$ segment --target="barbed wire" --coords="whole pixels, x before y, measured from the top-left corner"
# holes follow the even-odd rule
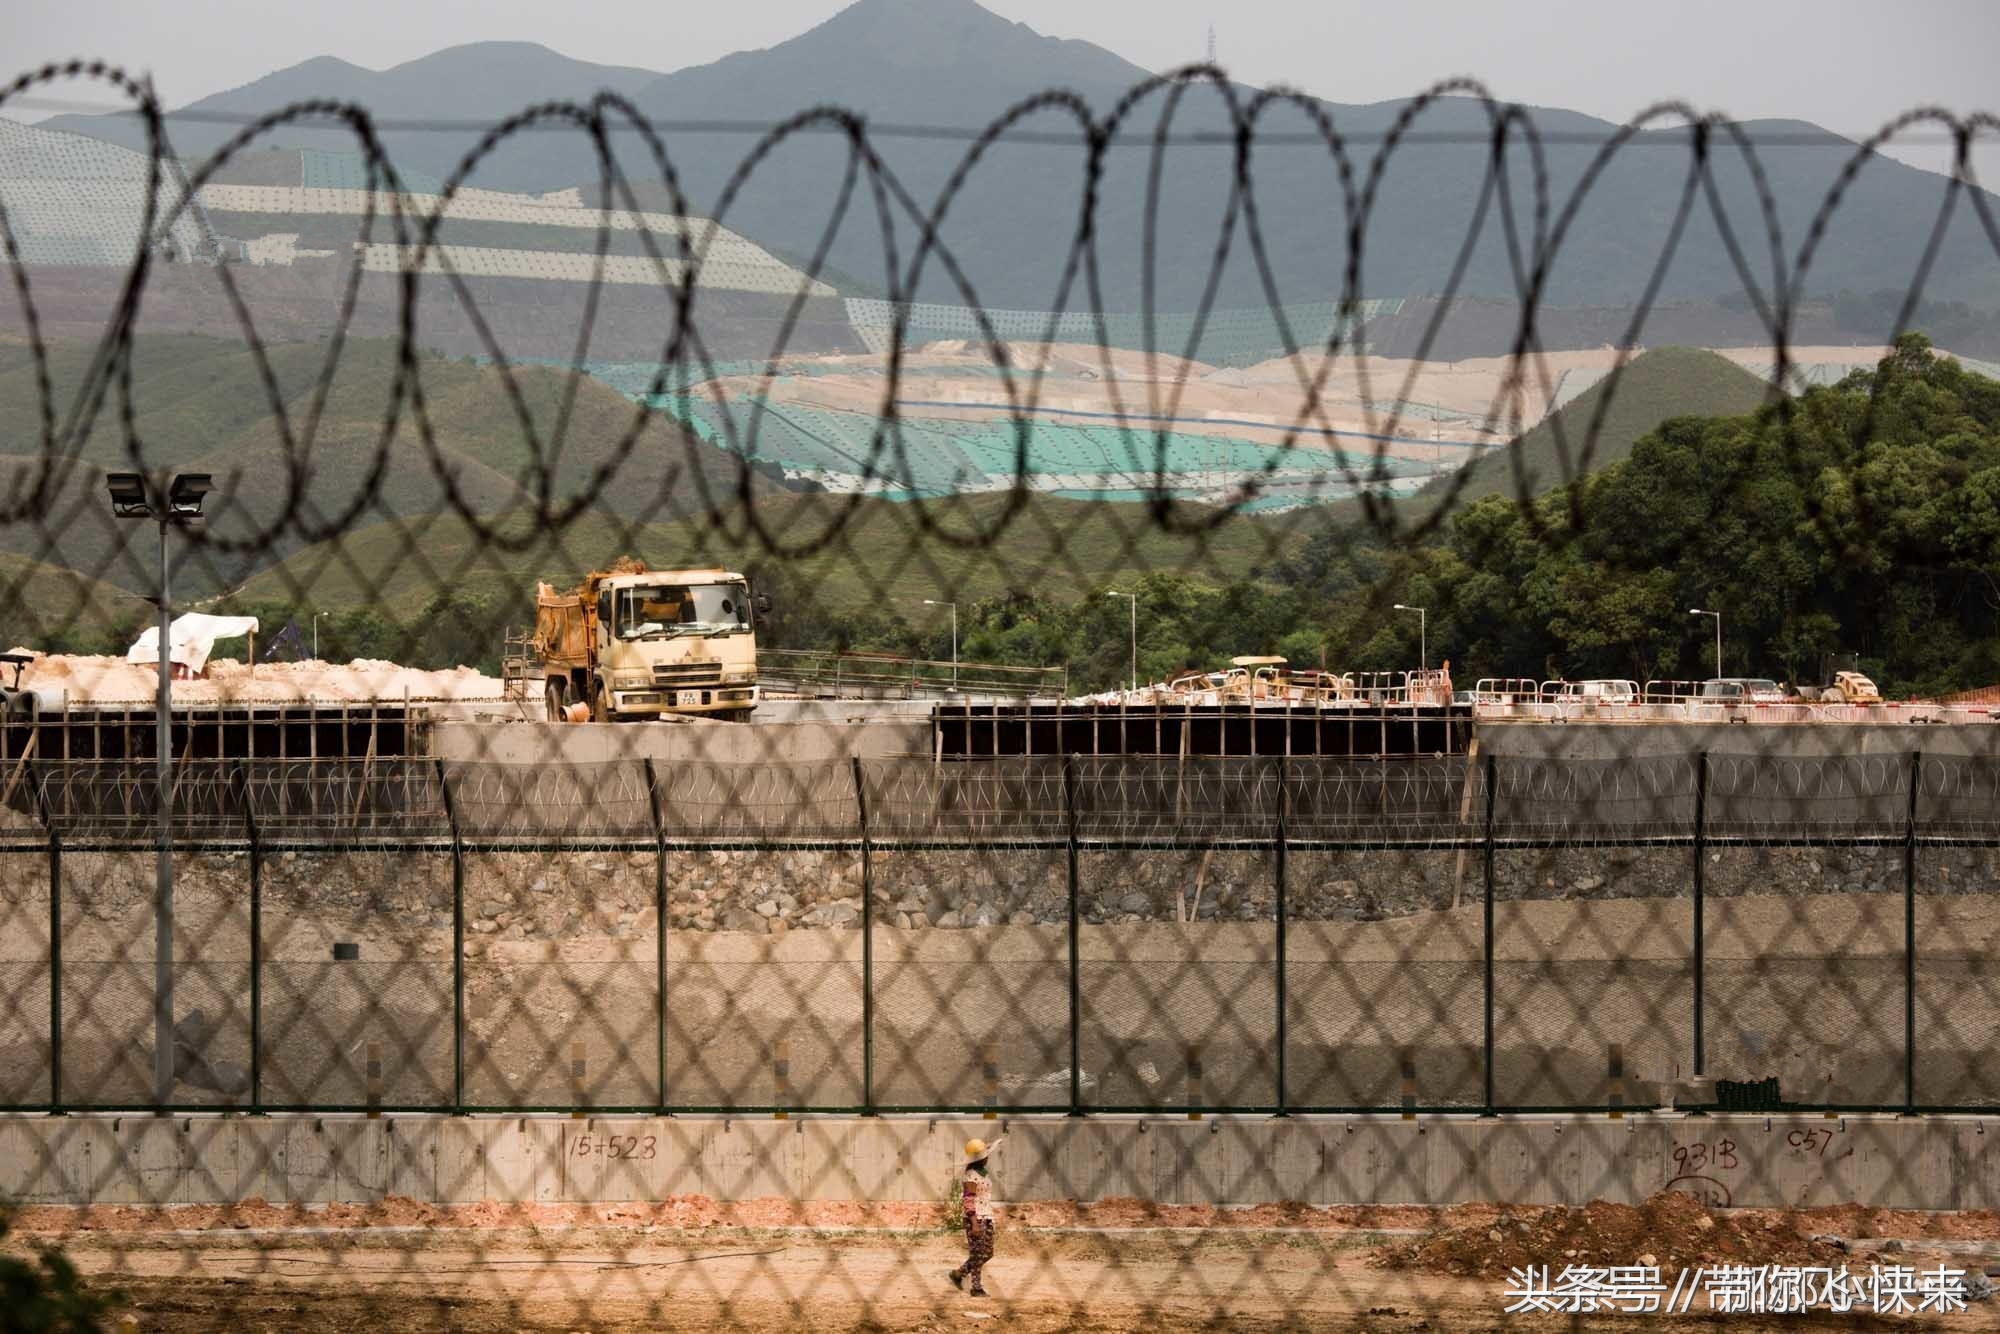
[[[1073,120],[1083,148],[1081,208],[1049,309],[1084,300],[1108,354],[1096,211],[1107,150],[1143,109],[1157,102],[1144,230],[1141,305],[1148,357],[1170,352],[1151,337],[1159,174],[1179,103],[1194,86],[1213,90],[1232,127],[1228,193],[1183,355],[1198,350],[1222,273],[1239,245],[1246,248],[1302,391],[1280,442],[1335,441],[1322,404],[1337,359],[1355,353],[1367,228],[1400,146],[1417,143],[1424,114],[1449,99],[1472,99],[1489,125],[1474,141],[1492,148],[1470,220],[1386,421],[1370,417],[1370,431],[1395,436],[1406,400],[1493,220],[1509,258],[1520,315],[1500,387],[1480,422],[1484,433],[1520,434],[1519,396],[1545,354],[1536,319],[1564,241],[1610,163],[1661,125],[1683,145],[1689,165],[1672,222],[1618,346],[1634,349],[1696,207],[1716,228],[1772,352],[1775,384],[1792,370],[1790,331],[1803,285],[1844,194],[1879,149],[1916,125],[1937,125],[1954,145],[1954,168],[1890,337],[1907,327],[1960,195],[1999,254],[2000,229],[1970,167],[1973,138],[2000,127],[1991,117],[1915,108],[1851,148],[1791,256],[1757,146],[1741,126],[1681,103],[1661,103],[1604,137],[1566,197],[1553,199],[1544,150],[1560,141],[1471,79],[1441,82],[1404,105],[1365,163],[1350,159],[1349,146],[1374,140],[1342,130],[1321,103],[1284,89],[1243,94],[1217,67],[1193,65],[1138,85],[1100,118],[1076,96],[1054,92],[1023,99],[975,136],[931,203],[919,201],[869,143],[884,129],[836,107],[814,108],[760,131],[705,220],[690,218],[664,131],[618,95],[540,105],[492,126],[467,150],[427,211],[415,211],[379,140],[386,125],[355,105],[309,101],[247,119],[154,217],[170,150],[166,115],[149,89],[105,65],[70,61],[21,76],[0,97],[0,105],[57,78],[103,79],[129,96],[155,158],[132,276],[101,340],[100,358],[58,433],[53,401],[43,402],[44,451],[53,464],[89,433],[105,394],[116,383],[129,456],[144,468],[125,367],[158,236],[171,228],[234,157],[280,128],[330,118],[352,135],[367,167],[360,235],[385,217],[405,258],[395,320],[401,368],[375,450],[385,457],[405,413],[423,441],[446,505],[490,550],[515,550],[526,540],[493,524],[466,498],[442,454],[423,394],[417,312],[428,267],[435,263],[495,364],[509,358],[437,239],[455,198],[504,140],[535,128],[578,134],[597,165],[601,198],[619,199],[673,309],[651,390],[716,369],[696,319],[701,263],[760,164],[794,135],[830,132],[848,141],[845,174],[799,288],[772,338],[768,384],[859,187],[875,209],[894,323],[876,429],[861,460],[863,484],[811,534],[780,533],[764,519],[749,481],[763,406],[752,409],[746,431],[725,424],[740,462],[733,496],[714,492],[701,470],[689,470],[712,524],[775,555],[798,559],[827,550],[863,502],[866,484],[891,479],[907,459],[897,423],[907,306],[934,264],[965,303],[996,372],[1018,450],[1009,501],[983,525],[964,531],[941,521],[921,499],[910,510],[921,535],[947,545],[987,546],[1017,518],[1029,492],[1027,440],[1039,406],[1039,384],[1022,384],[967,272],[941,238],[951,208],[989,151],[1047,112]],[[1305,116],[1328,156],[1344,202],[1343,273],[1335,331],[1324,346],[1301,345],[1290,328],[1257,210],[1252,155],[1270,132],[1262,122],[1281,108]],[[327,367],[296,430],[269,371],[268,355],[226,263],[215,270],[263,376],[291,469],[284,508],[244,538],[202,538],[220,550],[257,551],[288,530],[321,541],[379,501],[386,470],[381,457],[342,511],[317,519],[303,490],[307,459],[361,283],[355,263],[330,329]],[[597,508],[650,420],[644,405],[577,494],[558,500],[549,470],[567,434],[569,396],[545,433],[503,377],[517,424],[532,453],[534,529],[560,528]],[[1407,546],[1434,531],[1454,508],[1466,479],[1456,475],[1415,523],[1377,497],[1389,455],[1384,442],[1360,471],[1335,450],[1328,473],[1356,494],[1373,536]],[[1146,433],[1129,426],[1124,381],[1107,356],[1101,374],[1122,433],[1154,436],[1153,523],[1165,532],[1212,529],[1260,493],[1275,465],[1248,472],[1222,504],[1193,518],[1172,505],[1165,486],[1165,427]],[[1717,140],[1742,160],[1755,187],[1770,271],[1760,282],[1712,174]],[[669,238],[655,237],[609,138],[615,130],[639,135],[681,224]],[[1565,485],[1590,471],[1597,436],[1615,402],[1620,356],[1579,442],[1551,421]],[[580,378],[603,285],[613,210],[601,209],[571,369]],[[51,397],[30,284],[9,231],[9,252],[45,399]],[[1538,539],[1565,540],[1590,522],[1573,487],[1564,534],[1542,529],[1516,456],[1514,480]],[[1172,416],[1178,385],[1159,412],[1156,376],[1148,380],[1149,415]],[[1524,217],[1513,178],[1525,169],[1531,198]],[[1356,356],[1363,400],[1370,401],[1368,357]],[[915,246],[899,257],[898,226],[914,227]],[[48,475],[39,476],[28,499],[46,504]],[[1788,419],[1790,399],[1774,391],[1776,410]]]

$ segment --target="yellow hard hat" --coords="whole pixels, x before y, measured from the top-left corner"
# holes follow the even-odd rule
[[[984,1156],[988,1151],[988,1146],[985,1141],[978,1138],[968,1139],[965,1145],[965,1153],[968,1161],[975,1161]]]

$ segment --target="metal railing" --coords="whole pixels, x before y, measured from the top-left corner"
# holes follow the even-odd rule
[[[1483,680],[1472,694],[1472,716],[1483,721],[1569,721],[1770,724],[1882,724],[1988,725],[2000,719],[2000,707],[1983,704],[1943,704],[1920,701],[1845,702],[1725,700],[1651,689],[1657,682],[1632,698],[1601,697],[1563,689],[1573,683]]]
[[[1520,947],[1517,918],[1564,910],[1533,869],[1567,857],[1592,870],[1577,893],[1639,912],[1631,940],[1670,927],[1686,954],[1633,947],[1687,990],[1651,998],[1650,1025],[1679,1033],[1674,1077],[1704,1077],[1715,1039],[1715,936],[1731,942],[1729,991],[1791,956],[1743,949],[1737,917],[1756,880],[1717,889],[1718,865],[1784,870],[1791,853],[1866,863],[1845,898],[1895,926],[1869,951],[1821,942],[1834,980],[1761,1025],[1805,1033],[1841,998],[1841,968],[1869,974],[1858,1043],[1898,1086],[1810,1104],[1850,1110],[2000,1107],[2000,1088],[1962,1072],[1992,1066],[2000,1024],[1924,1035],[1936,1054],[1928,1068],[1917,1024],[1924,966],[1916,909],[2000,903],[1949,862],[2000,843],[2000,761],[1912,754],[1803,760],[1707,754],[1594,762],[1514,760],[1488,755],[1474,761],[1036,759],[948,765],[886,760],[799,766],[388,764],[189,764],[175,791],[177,857],[223,859],[243,912],[182,957],[188,974],[227,973],[222,1015],[248,1032],[247,1069],[234,1089],[184,1105],[258,1110],[1057,1111],[1557,1110],[1623,1107],[1636,1093],[1619,1050],[1647,1040],[1628,1024],[1602,1033],[1610,1064],[1578,1054],[1576,1034],[1597,1024],[1583,983],[1562,989],[1575,1018],[1534,1010],[1520,978],[1639,966],[1618,939],[1584,962]],[[88,1075],[65,1063],[79,1039],[130,1046],[141,1038],[105,1016],[127,957],[81,959],[111,856],[151,848],[148,785],[128,765],[39,764],[0,851],[10,926],[45,942],[45,954],[13,960],[7,1027],[46,1053],[46,1098],[10,1097],[15,1110],[140,1110],[150,1103],[91,1095]],[[650,870],[651,941],[621,938],[615,1002],[603,966],[568,962],[571,931],[509,964],[577,1016],[616,1009],[631,1038],[596,1054],[623,1074],[601,1089],[581,1077],[551,1098],[545,1068],[582,1069],[585,1028],[539,1020],[510,984],[486,985],[480,1005],[522,1008],[498,1034],[466,1005],[468,970],[493,971],[475,877],[540,874],[536,893],[588,891],[574,857],[621,855]],[[383,995],[298,957],[299,922],[339,914],[332,890],[343,856],[381,859],[385,884],[449,872],[450,945],[369,965]],[[762,865],[783,865],[800,894],[828,865],[850,867],[855,891],[788,933],[833,942],[810,967],[777,952],[711,964],[730,939],[768,942],[763,905],[699,924],[673,885],[707,885],[711,902]],[[1036,904],[914,922],[911,891],[949,876],[998,884],[1021,863],[1043,867]],[[359,1049],[404,1070],[403,1100],[288,1057],[283,1091],[272,1089],[271,1057],[306,1026],[335,1072]],[[1005,1009],[1025,986],[1060,1031],[948,1040],[968,987]],[[1347,1070],[1436,1065],[1441,1034],[1477,1014],[1485,1037],[1458,1052],[1457,1072],[1395,1085]],[[358,929],[417,937],[443,919],[442,881],[432,920],[343,916]],[[1760,899],[1811,935],[1828,898]],[[1952,948],[1927,1011],[1960,1002],[1964,950]],[[1404,956],[1347,961],[1337,947],[1346,939],[1403,940]],[[1156,1068],[1183,1047],[1196,1068],[1211,1073],[1191,1094]],[[390,997],[412,971],[431,978],[436,1014]],[[291,936],[271,939],[273,878],[285,879]],[[821,1077],[784,1073],[821,1029]],[[969,1088],[971,1069],[1010,1069],[1014,1092]],[[1429,1012],[1405,1012],[1411,984],[1441,989]],[[1029,1057],[1063,1037],[1082,1062]],[[910,953],[928,939],[949,947],[943,964]],[[288,976],[278,1017],[269,1014],[273,972]],[[1603,886],[1637,858],[1652,875]],[[493,1073],[494,1049],[511,1043],[509,1076]],[[1180,874],[1169,908],[1155,870]],[[1417,937],[1396,935],[1406,917],[1429,922]],[[1870,1032],[1896,1014],[1900,1042]],[[1022,963],[1023,930],[1041,952]]]
[[[766,688],[841,699],[941,699],[955,696],[1018,699],[1063,697],[1069,688],[1067,667],[1028,667],[965,661],[954,662],[860,652],[766,649],[759,652],[760,683]]]

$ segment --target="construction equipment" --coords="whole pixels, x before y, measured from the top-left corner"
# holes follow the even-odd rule
[[[612,570],[592,572],[574,592],[559,592],[546,583],[539,585],[532,650],[542,666],[548,720],[571,721],[583,716],[598,722],[636,720],[671,715],[699,715],[747,721],[758,700],[756,628],[769,612],[769,598],[753,594],[744,575],[717,568],[655,571],[629,559]]]
[[[1799,693],[1807,702],[1827,704],[1880,704],[1882,700],[1879,690],[1871,678],[1857,671],[1836,671],[1832,684],[1818,688],[1802,686]]]
[[[21,677],[23,669],[34,662],[34,654],[0,653],[0,663],[13,668],[11,684],[0,690],[0,713],[9,719],[35,720],[38,710],[37,697],[32,690],[21,688]]]

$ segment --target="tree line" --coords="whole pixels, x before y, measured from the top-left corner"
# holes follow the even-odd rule
[[[1745,416],[1671,419],[1637,443],[1629,458],[1525,504],[1515,495],[1488,496],[1466,506],[1419,543],[1383,542],[1360,524],[1330,525],[1291,557],[1245,581],[1207,582],[1198,574],[1152,574],[1124,587],[1139,596],[1138,676],[1143,681],[1217,667],[1236,654],[1280,653],[1297,664],[1363,671],[1415,668],[1427,638],[1430,665],[1449,658],[1461,684],[1478,677],[1698,679],[1715,674],[1712,621],[1688,615],[1694,606],[1722,612],[1724,672],[1807,683],[1854,663],[1896,695],[1932,695],[2000,682],[2000,382],[1972,374],[1913,333],[1874,369]],[[1128,604],[1088,585],[1068,595],[1016,595],[960,608],[961,655],[968,660],[1070,666],[1073,685],[1094,690],[1122,682],[1130,671]],[[945,656],[949,630],[933,620],[920,634],[895,614],[837,616],[807,607],[793,621],[799,643]],[[1394,603],[1426,608],[1425,618],[1395,610]]]

